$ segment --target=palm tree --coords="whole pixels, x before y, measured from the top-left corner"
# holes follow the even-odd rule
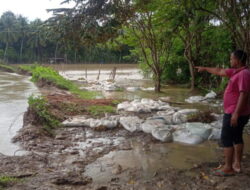
[[[1,42],[2,40],[5,45],[4,58],[5,62],[6,61],[6,57],[9,46],[9,44],[15,42],[17,39],[16,27],[17,21],[15,16],[12,12],[8,11],[8,12],[3,13],[0,19],[0,34]]]
[[[19,58],[20,63],[22,61],[23,49],[24,44],[25,40],[26,36],[27,38],[28,28],[28,23],[26,18],[21,16],[20,15],[17,19],[18,23],[18,29],[21,39]]]
[[[43,23],[40,19],[37,19],[30,23],[30,33],[28,41],[29,46],[32,48],[35,53],[35,58],[37,62],[40,57],[41,53],[41,48],[45,46],[46,44],[46,38],[44,28],[45,30]]]

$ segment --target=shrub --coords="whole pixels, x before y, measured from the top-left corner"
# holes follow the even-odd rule
[[[31,110],[35,112],[35,114],[39,117],[39,121],[38,122],[43,125],[43,129],[49,133],[53,135],[52,130],[60,125],[60,122],[49,112],[48,108],[48,104],[46,100],[42,97],[41,96],[37,97],[31,96],[28,98],[28,102]]]

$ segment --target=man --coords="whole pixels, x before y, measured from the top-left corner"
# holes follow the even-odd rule
[[[197,66],[198,72],[206,71],[212,74],[218,75],[224,77],[229,77],[229,81],[226,89],[224,93],[224,110],[223,125],[221,135],[221,141],[224,150],[225,164],[215,169],[213,172],[214,175],[222,176],[226,176],[233,175],[237,172],[241,172],[241,163],[243,152],[244,145],[243,138],[243,128],[247,123],[249,118],[250,112],[250,71],[246,65],[247,55],[244,51],[240,50],[236,50],[231,54],[230,61],[231,68],[229,69],[216,68],[202,67]]]

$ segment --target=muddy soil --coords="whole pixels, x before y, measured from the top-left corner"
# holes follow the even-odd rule
[[[108,189],[113,190],[127,189],[142,190],[152,190],[156,189],[173,190],[219,189],[234,189],[243,190],[250,189],[250,155],[245,153],[243,162],[244,166],[244,172],[231,177],[220,177],[212,176],[210,171],[212,167],[216,167],[218,163],[213,161],[204,163],[197,163],[186,169],[179,169],[163,165],[162,168],[152,174],[145,176],[144,170],[138,167],[124,169],[121,165],[112,165],[113,169],[111,179],[100,183],[86,174],[86,167],[98,160],[112,151],[120,151],[133,149],[131,142],[136,141],[141,143],[145,151],[152,151],[148,148],[150,144],[160,144],[149,135],[139,132],[135,133],[131,133],[120,127],[113,130],[109,130],[95,131],[88,128],[79,127],[77,128],[59,128],[54,131],[55,136],[49,136],[42,130],[42,126],[34,122],[35,119],[32,113],[26,112],[24,119],[24,126],[12,141],[19,142],[23,149],[28,150],[28,154],[23,156],[10,156],[0,155],[0,176],[5,176],[14,177],[20,180],[1,185],[0,183],[0,189],[30,190],[34,189],[45,190],[51,189],[52,190],[104,190]],[[41,86],[41,91],[48,100],[51,106],[51,110],[56,116],[62,120],[72,115],[87,114],[86,107],[90,105],[112,105],[112,100],[82,100],[64,91],[51,86]],[[62,104],[71,104],[80,106],[75,111],[63,109]],[[104,168],[100,166],[100,174]]]

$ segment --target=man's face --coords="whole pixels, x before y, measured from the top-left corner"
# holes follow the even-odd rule
[[[237,68],[241,65],[240,64],[239,60],[235,57],[233,53],[232,53],[230,57],[230,66],[233,68]]]

